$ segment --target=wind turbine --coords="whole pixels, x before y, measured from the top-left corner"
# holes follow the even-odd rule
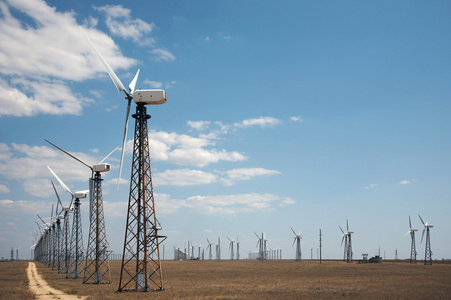
[[[220,241],[220,237],[218,237],[218,244],[216,246],[216,259],[219,260],[221,259],[221,248]]]
[[[418,215],[421,221],[424,226],[421,240],[422,243],[423,239],[425,231],[426,231],[426,239],[425,252],[425,256],[424,265],[432,265],[432,252],[430,242],[430,228],[433,228],[433,225],[428,223],[428,222],[425,223],[421,217],[422,216]]]
[[[104,216],[102,190],[101,181],[102,183],[101,173],[108,172],[111,170],[111,165],[104,162],[118,147],[111,152],[103,159],[98,163],[91,166],[80,159],[71,154],[47,140],[45,141],[64,153],[81,163],[90,169],[92,173],[89,180],[90,202],[90,224],[85,268],[84,270],[83,283],[89,283],[91,282],[96,284],[103,283],[111,283],[111,279],[108,260],[108,243],[106,237],[106,232]]]
[[[417,257],[415,238],[415,232],[419,230],[415,228],[412,228],[410,215],[409,217],[409,226],[410,230],[405,234],[405,236],[409,234],[410,234],[411,238],[411,250],[410,259],[410,263],[415,264],[416,262],[416,255]]]
[[[231,250],[230,259],[233,260],[234,260],[234,249],[233,244],[234,246],[235,241],[230,239],[231,238],[227,237],[229,240],[230,241],[229,248]]]
[[[64,216],[59,215],[61,212],[58,213],[58,205],[60,204],[63,211],[63,206],[61,202],[58,194],[55,188],[53,181],[51,181],[52,185],[57,197],[57,207],[55,211],[56,215],[56,225],[57,255],[57,269],[59,274],[62,270],[61,264],[61,260],[63,257],[63,247],[64,233],[61,228],[61,220],[64,220]],[[64,224],[63,227],[64,229]]]
[[[66,278],[68,278],[69,270],[70,251],[69,246],[69,230],[70,232],[69,226],[70,228],[69,221],[69,216],[70,212],[73,212],[72,201],[71,202],[68,207],[64,207],[53,183],[53,181],[51,181],[54,191],[57,197],[58,201],[61,205],[62,209],[62,212],[64,212],[64,215],[62,217],[64,221],[63,222],[63,231],[62,229],[63,236],[61,240],[61,244],[64,244],[64,255],[62,255],[64,258],[64,271],[66,274]]]
[[[212,245],[214,245],[214,244],[210,242],[208,238],[206,238],[208,244],[207,248],[209,252],[209,260],[213,259],[212,258]]]
[[[236,259],[239,260],[240,258],[240,251],[239,253],[240,247],[240,243],[238,239],[238,235],[237,237],[236,244],[236,254],[237,252],[236,257]]]
[[[254,233],[258,239],[257,245],[259,248],[259,253],[257,259],[262,261],[266,259],[266,243],[267,241],[263,232],[261,238],[254,232]]]
[[[353,257],[352,248],[351,236],[354,232],[353,231],[349,231],[348,221],[347,219],[347,224],[346,228],[347,230],[345,233],[343,230],[339,225],[339,227],[343,234],[342,237],[342,243],[343,245],[343,240],[345,241],[344,254],[344,261],[351,263],[352,261],[352,255]]]
[[[61,202],[54,186],[53,187],[60,203],[65,213],[64,217],[66,228],[66,233],[65,231],[66,239],[65,241],[66,245],[66,278],[69,278],[72,273],[74,279],[79,278],[79,274],[83,269],[83,244],[82,229],[80,205],[80,199],[87,198],[89,191],[78,191],[74,193],[70,190],[51,168],[47,166],[50,171],[54,176],[66,192],[72,196],[71,201],[68,207],[64,207]],[[68,249],[69,219],[68,214],[71,210],[73,211],[72,234],[70,238],[70,249]],[[75,198],[74,206],[72,209],[72,203]]]
[[[302,237],[300,233],[300,230],[298,234],[296,234],[294,230],[290,227],[290,228],[295,236],[293,242],[292,247],[296,241],[296,245],[295,260],[297,261],[301,261],[302,257],[301,246],[301,241]]]
[[[161,266],[159,244],[167,237],[159,235],[158,231],[162,229],[156,217],[151,172],[147,122],[150,117],[146,111],[146,105],[153,105],[164,104],[167,100],[167,95],[165,91],[160,89],[135,90],[139,69],[130,84],[128,91],[124,86],[121,81],[85,33],[87,39],[104,65],[111,79],[119,92],[124,92],[128,103],[127,107],[118,182],[121,176],[128,124],[131,100],[136,103],[136,112],[133,116],[135,120],[135,129],[128,209],[123,255],[118,291],[132,290],[139,291],[149,291],[151,283],[155,284],[154,290],[164,291]]]

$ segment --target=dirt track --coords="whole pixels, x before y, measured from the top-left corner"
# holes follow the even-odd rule
[[[86,299],[86,297],[71,295],[66,294],[49,286],[45,280],[40,276],[37,270],[36,266],[34,262],[29,262],[27,270],[27,273],[29,281],[29,287],[32,292],[36,295],[36,299],[48,300],[49,299],[61,299],[65,300]]]

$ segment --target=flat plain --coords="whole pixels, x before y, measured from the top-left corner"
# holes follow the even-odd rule
[[[414,265],[410,264],[406,261],[385,261],[381,264],[350,264],[339,261],[327,261],[305,260],[298,262],[291,260],[270,260],[262,262],[251,260],[229,261],[231,260],[172,261],[164,260],[162,266],[165,291],[153,292],[115,292],[118,288],[120,265],[120,261],[110,261],[112,284],[82,284],[82,279],[65,279],[65,274],[59,274],[44,264],[36,262],[37,270],[51,286],[66,293],[89,297],[88,299],[252,299],[334,299],[338,298],[361,299],[451,299],[451,262],[434,262],[432,266],[424,266],[421,261]],[[0,299],[33,299],[33,295],[29,292],[26,271],[28,261],[0,262]]]

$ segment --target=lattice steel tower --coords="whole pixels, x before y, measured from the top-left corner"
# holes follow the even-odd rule
[[[419,230],[415,228],[412,228],[410,215],[409,217],[409,226],[410,230],[406,233],[406,235],[410,234],[411,238],[411,248],[410,259],[410,263],[415,264],[416,262],[416,258],[417,254],[416,249],[415,232]]]
[[[425,256],[424,265],[432,265],[432,254],[430,242],[430,228],[433,228],[433,225],[423,221],[420,215],[419,216],[419,217],[421,221],[424,226],[421,242],[422,242],[424,236],[425,230],[426,232],[426,239],[425,252]]]
[[[426,240],[425,253],[425,257],[424,264],[427,265],[432,265],[432,254],[430,242],[430,234],[429,227],[427,227],[426,232]]]
[[[109,258],[108,243],[106,237],[106,230],[104,216],[102,190],[101,182],[103,181],[100,172],[96,172],[90,180],[90,192],[92,196],[90,206],[90,225],[86,257],[86,261],[83,279],[83,283],[92,283],[96,284],[105,283],[111,283],[111,279],[109,267]]]
[[[70,245],[70,255],[69,268],[68,272],[67,277],[79,278],[81,273],[84,269],[84,256],[83,245],[82,228],[80,207],[81,203],[79,198],[76,198],[74,204],[74,210],[72,227],[72,231]]]
[[[157,231],[162,229],[156,217],[151,174],[150,154],[149,151],[147,121],[150,117],[146,112],[146,106],[142,103],[138,103],[136,109],[136,114],[131,115],[135,120],[135,130],[131,176],[127,218],[120,279],[118,291],[133,290],[139,291],[164,290],[160,256],[159,245],[166,237],[160,236]]]

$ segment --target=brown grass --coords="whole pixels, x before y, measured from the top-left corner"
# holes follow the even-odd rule
[[[37,263],[38,270],[50,285],[66,293],[91,296],[92,299],[142,299],[146,298],[161,299],[298,299],[302,298],[313,299],[349,298],[354,299],[392,299],[396,298],[407,299],[451,299],[451,264],[435,263],[431,266],[425,266],[420,263],[414,265],[404,262],[386,262],[379,264],[349,264],[337,261],[325,261],[321,265],[316,261],[267,261],[263,262],[246,260],[238,261],[162,261],[165,291],[144,293],[127,292],[117,293],[120,262],[114,260],[110,264],[113,283],[97,285],[91,284],[83,284],[81,279],[65,279],[63,274],[58,274],[43,264]],[[18,286],[24,288],[25,264],[19,271],[13,268],[6,270],[23,279]],[[0,276],[4,277],[2,268]]]
[[[11,262],[5,261],[0,261],[0,299],[33,299],[33,295],[30,291],[28,287],[28,279],[26,269],[28,266],[28,261],[15,261]]]

